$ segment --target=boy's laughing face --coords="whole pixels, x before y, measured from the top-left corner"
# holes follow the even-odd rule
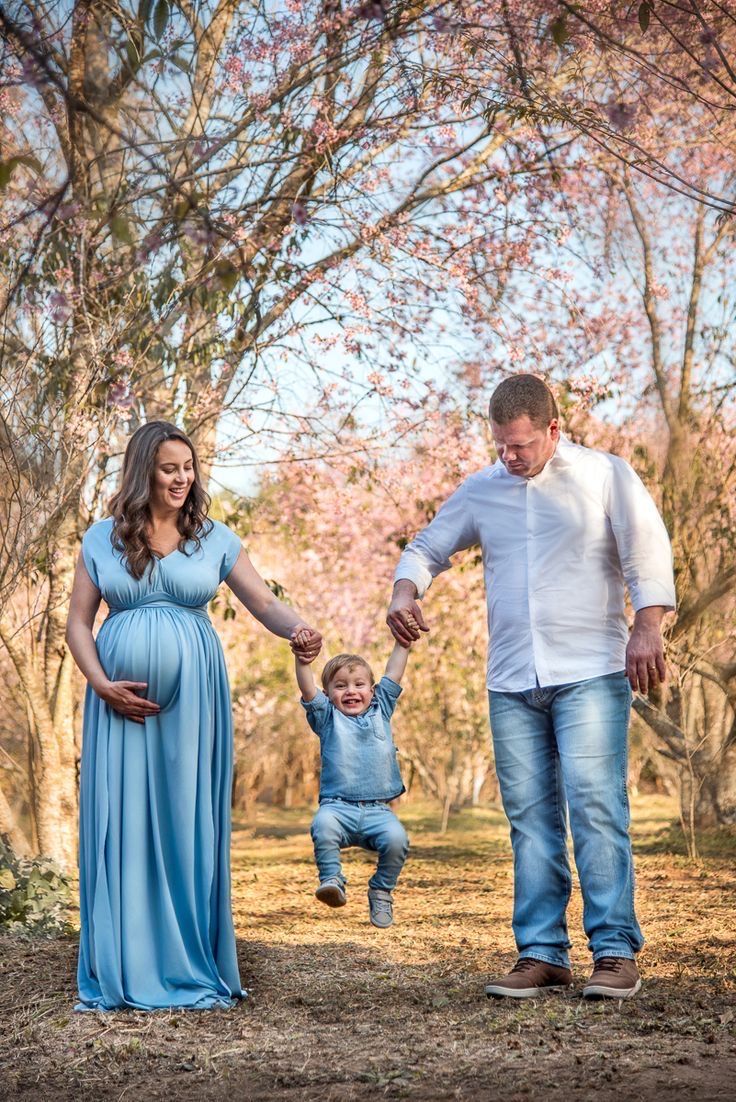
[[[328,694],[330,700],[337,709],[344,714],[355,716],[359,715],[370,706],[374,693],[368,669],[362,665],[354,665],[340,668],[330,682]]]

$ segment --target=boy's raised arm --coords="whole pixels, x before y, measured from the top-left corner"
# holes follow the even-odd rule
[[[406,647],[396,642],[387,663],[385,670],[385,676],[398,684],[400,684],[406,668],[409,652],[409,647]]]

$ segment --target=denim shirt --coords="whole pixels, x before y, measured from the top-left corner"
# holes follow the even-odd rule
[[[400,773],[389,721],[402,689],[397,683],[383,676],[375,688],[373,698],[367,710],[359,716],[349,716],[339,711],[321,690],[310,702],[301,701],[310,727],[320,737],[321,759],[320,800],[337,797],[352,801],[391,800],[405,791]]]

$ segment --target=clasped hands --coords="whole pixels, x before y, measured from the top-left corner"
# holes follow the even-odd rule
[[[419,638],[422,632],[426,632],[430,630],[424,619],[422,611],[416,598],[413,584],[409,583],[411,590],[398,581],[387,615],[386,622],[395,640],[402,646],[408,648]]]
[[[297,660],[303,665],[307,665],[314,661],[321,649],[323,640],[321,633],[301,621],[295,625],[289,636],[290,647]]]

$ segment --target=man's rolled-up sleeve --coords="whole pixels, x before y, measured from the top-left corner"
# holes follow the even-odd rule
[[[429,525],[418,534],[402,553],[394,577],[394,583],[407,578],[414,583],[419,597],[423,597],[435,577],[451,567],[450,557],[457,552],[472,546],[478,542],[477,526],[470,505],[467,483],[463,483],[445,502]]]
[[[676,599],[671,545],[665,525],[651,496],[634,470],[622,459],[614,457],[608,497],[608,513],[618,550],[624,577],[634,611],[651,606],[661,606],[668,610],[676,608]]]

